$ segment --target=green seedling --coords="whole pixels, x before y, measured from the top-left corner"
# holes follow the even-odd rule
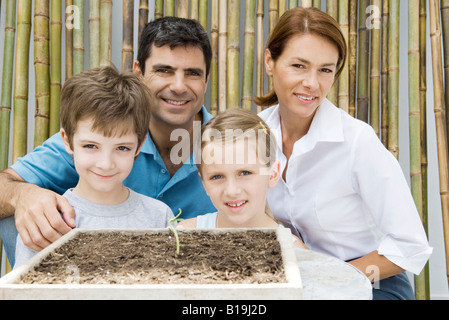
[[[180,244],[178,235],[177,231],[172,224],[174,222],[179,222],[185,219],[179,218],[180,214],[181,216],[182,211],[180,208],[179,211],[178,215],[170,220],[169,221],[168,223],[170,228],[174,234],[176,242],[176,254],[177,256],[180,252]]]

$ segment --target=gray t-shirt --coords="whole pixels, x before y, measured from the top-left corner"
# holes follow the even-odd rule
[[[86,200],[74,194],[71,190],[67,190],[63,196],[67,199],[74,209],[76,214],[75,219],[77,228],[96,229],[114,228],[127,229],[135,229],[164,228],[168,226],[168,221],[174,217],[173,213],[169,207],[164,203],[160,201],[135,192],[129,189],[130,194],[126,201],[117,205],[99,205]],[[18,267],[37,253],[36,251],[25,246],[19,234],[17,240],[15,258],[16,258],[14,268]]]

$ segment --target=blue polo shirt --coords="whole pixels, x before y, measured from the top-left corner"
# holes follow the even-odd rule
[[[149,134],[145,142],[129,176],[124,180],[124,185],[137,192],[162,201],[170,207],[176,216],[180,208],[182,212],[181,217],[185,219],[216,211],[204,189],[195,164],[194,157],[192,152],[188,161],[171,177]],[[79,178],[74,166],[72,156],[66,152],[61,136],[57,133],[51,137],[41,146],[37,147],[34,151],[19,159],[11,167],[26,181],[62,194],[68,189],[76,186]],[[208,122],[213,116],[202,106],[203,124]]]

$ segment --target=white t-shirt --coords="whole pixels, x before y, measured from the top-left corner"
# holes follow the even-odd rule
[[[403,269],[419,274],[432,253],[408,185],[397,160],[382,144],[372,128],[367,124],[350,116],[325,99],[317,111],[307,134],[299,140],[295,142],[286,173],[286,183],[282,178],[275,188],[268,191],[267,199],[272,211],[281,222],[293,232],[301,235],[305,243],[310,249],[329,254],[346,261],[361,257],[375,250]],[[275,135],[278,142],[282,142],[279,105],[263,110],[259,115],[268,125]],[[287,160],[282,151],[282,143],[279,144],[277,155],[281,165],[281,173],[285,169]]]

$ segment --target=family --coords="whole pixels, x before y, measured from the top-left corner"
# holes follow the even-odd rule
[[[166,227],[169,220],[181,209],[183,220],[177,228],[208,228],[251,227],[290,228],[295,246],[329,254],[351,264],[369,276],[374,265],[380,276],[373,289],[373,299],[414,299],[413,289],[405,272],[420,273],[432,253],[409,188],[398,162],[383,145],[369,125],[353,118],[325,98],[346,62],[347,49],[344,37],[337,22],[323,11],[311,8],[295,8],[284,13],[269,37],[265,53],[265,69],[273,81],[273,90],[265,96],[255,98],[256,104],[267,107],[258,115],[248,111],[229,110],[212,117],[203,104],[209,78],[212,53],[207,33],[196,20],[167,17],[150,22],[142,32],[133,73],[121,74],[113,67],[102,67],[86,71],[67,80],[61,92],[61,131],[0,174],[0,230],[11,265],[17,266],[74,228],[149,228]],[[178,150],[181,144],[193,151],[183,156],[182,161],[173,161],[173,150]],[[173,140],[170,133],[178,129],[185,130],[189,139]],[[203,125],[199,135],[194,124],[199,122]]]

